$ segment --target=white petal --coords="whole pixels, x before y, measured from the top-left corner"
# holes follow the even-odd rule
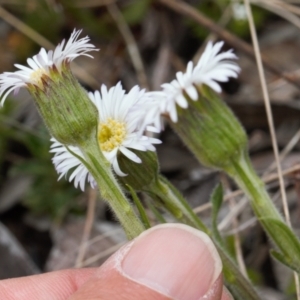
[[[117,156],[118,148],[113,149],[112,151],[108,152],[103,152],[103,155],[104,153],[106,159],[110,162],[112,163],[112,162]]]
[[[0,75],[0,103],[3,104],[6,98],[10,92],[14,90],[18,91],[19,87],[25,86],[25,88],[28,83],[32,83],[32,79],[31,76],[33,71],[41,69],[43,70],[43,72],[49,75],[49,67],[55,65],[58,70],[60,70],[63,62],[66,61],[71,61],[77,57],[82,55],[91,57],[92,56],[86,53],[93,51],[96,51],[95,46],[89,43],[89,38],[85,37],[80,39],[77,39],[81,32],[74,30],[70,38],[66,44],[63,42],[56,47],[54,51],[51,50],[47,52],[43,47],[39,53],[31,58],[27,58],[27,63],[29,67],[16,64],[15,65],[19,70],[12,72],[7,72]]]
[[[126,147],[137,150],[142,151],[146,151],[147,149],[147,147],[143,145],[140,141],[136,140],[138,141],[130,142],[126,143],[126,142],[123,143],[124,147]]]
[[[188,108],[188,101],[185,99],[183,91],[185,91],[192,100],[197,101],[198,99],[198,93],[195,85],[205,84],[218,93],[222,91],[219,82],[225,82],[229,80],[229,77],[237,77],[238,73],[240,69],[234,61],[238,57],[230,50],[225,52],[219,53],[224,43],[222,41],[215,44],[211,42],[208,43],[204,51],[197,64],[194,67],[192,62],[189,62],[185,73],[179,72],[176,75],[176,79],[168,83],[162,84],[163,92],[165,96],[161,102],[160,109],[160,113],[165,113],[169,114],[170,118],[173,122],[177,122],[178,118],[176,108],[176,103],[183,108]]]
[[[191,99],[195,101],[198,100],[198,93],[196,89],[193,85],[189,85],[191,86],[188,86],[185,90],[187,94],[188,94]]]
[[[84,191],[85,182],[87,178],[90,183],[94,185],[95,181],[93,177],[89,172],[83,163],[75,156],[68,151],[66,147],[53,138],[50,139],[52,143],[50,152],[55,153],[54,158],[53,156],[52,161],[58,174],[60,175],[58,179],[60,179],[68,174],[72,169],[72,173],[69,177],[69,181],[74,181],[74,185],[75,187],[79,186],[82,191]],[[77,155],[83,157],[80,149],[74,146],[69,146],[70,150],[72,151]]]
[[[160,117],[161,109],[165,104],[159,100],[166,101],[164,92],[147,93],[136,86],[131,89],[127,95],[119,82],[117,85],[108,89],[105,85],[102,85],[100,91],[88,94],[91,100],[96,106],[99,113],[99,124],[107,124],[109,118],[124,125],[125,133],[125,138],[116,144],[115,148],[110,151],[103,151],[104,156],[111,164],[116,173],[120,176],[126,176],[120,169],[117,160],[118,150],[129,159],[136,163],[142,163],[141,159],[132,151],[128,149],[133,149],[141,151],[155,151],[153,144],[157,144],[161,141],[143,135],[147,125],[153,131],[158,132],[162,126]],[[182,105],[186,105],[187,101],[185,99]]]
[[[149,137],[149,139],[148,139],[151,143],[152,144],[160,144],[163,142],[161,140],[154,138]]]
[[[27,64],[34,70],[40,69],[39,68],[39,67],[32,58],[28,58],[27,60]]]
[[[146,129],[148,131],[156,133],[159,133],[160,131],[157,127],[153,126],[147,126]]]
[[[120,168],[118,162],[116,158],[115,160],[114,160],[112,165],[114,170],[116,174],[122,177],[127,176],[127,174],[123,173]]]
[[[122,146],[121,148],[120,146],[120,151],[128,158],[133,161],[137,163],[141,163],[142,162],[140,158],[134,153],[128,149]]]
[[[182,93],[179,93],[175,98],[176,101],[179,106],[183,108],[187,108],[188,107],[188,103],[186,98],[184,97]]]

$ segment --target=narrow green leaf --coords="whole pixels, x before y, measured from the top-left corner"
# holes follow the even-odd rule
[[[213,191],[212,195],[211,196],[210,200],[212,203],[212,217],[214,221],[216,221],[218,214],[219,211],[221,207],[223,200],[223,188],[221,184],[218,184]]]
[[[298,272],[300,272],[300,247],[299,242],[297,238],[288,226],[280,220],[269,218],[261,218],[260,220],[268,232],[270,237],[274,240],[280,251],[280,252],[276,251],[272,251],[272,255],[278,260],[289,267]]]
[[[139,212],[141,220],[146,229],[148,229],[151,227],[150,222],[147,215],[145,210],[141,202],[133,188],[130,185],[126,184],[127,187],[130,192],[132,197]]]
[[[270,253],[272,257],[288,267],[299,273],[300,273],[300,269],[299,269],[288,259],[281,253],[271,248]]]
[[[223,200],[223,189],[221,184],[218,184],[214,190],[210,198],[210,202],[212,203],[212,233],[214,238],[218,240],[221,244],[224,244],[223,240],[219,232],[217,224],[217,220],[218,214],[222,204]]]
[[[155,216],[158,221],[162,224],[167,223],[167,222],[160,212],[157,209],[151,202],[152,201],[148,201],[148,203],[147,204]]]

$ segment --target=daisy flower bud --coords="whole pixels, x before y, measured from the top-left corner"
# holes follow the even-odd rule
[[[128,184],[131,187],[136,191],[140,191],[147,192],[152,191],[153,186],[155,186],[158,179],[159,173],[159,165],[156,153],[151,151],[142,152],[134,151],[138,154],[142,161],[142,164],[136,164],[124,156],[119,156],[119,164],[121,169],[129,175],[120,177],[119,178],[119,182],[123,184],[126,189]]]
[[[245,133],[239,122],[224,102],[216,95],[222,91],[219,82],[227,82],[231,76],[236,78],[240,69],[233,60],[238,58],[231,50],[219,53],[224,42],[219,42],[214,45],[209,42],[198,62],[194,67],[192,62],[188,63],[186,73],[178,72],[175,79],[170,83],[166,83],[162,85],[162,91],[150,93],[156,100],[160,113],[169,116],[171,121],[171,125],[202,163],[208,166],[220,168],[224,168],[229,162],[231,158],[239,153],[243,152],[246,147],[247,141]]]
[[[233,113],[223,100],[213,91],[207,86],[197,87],[202,98],[197,101],[191,101],[190,106],[188,110],[180,108],[177,109],[178,115],[178,123],[171,123],[171,125],[181,138],[195,155],[201,163],[209,167],[225,170],[231,167],[232,160],[244,155],[247,150],[247,136],[242,126]]]
[[[161,140],[146,136],[144,132],[146,128],[156,130],[149,125],[153,121],[146,117],[147,112],[143,107],[143,102],[146,106],[151,99],[144,90],[140,90],[138,86],[134,87],[126,94],[119,82],[116,86],[109,89],[103,84],[100,90],[93,93],[89,93],[90,100],[95,106],[98,111],[97,132],[96,136],[98,145],[102,153],[116,174],[121,177],[127,176],[131,171],[123,162],[125,157],[129,162],[134,170],[134,165],[139,164],[143,164],[149,155],[142,152],[155,151],[154,144],[159,144]],[[83,191],[86,178],[90,183],[93,188],[95,181],[82,160],[84,157],[79,147],[67,147],[52,138],[53,143],[50,152],[54,153],[53,162],[57,171],[60,175],[60,178],[65,175],[72,169],[74,169],[69,178],[70,182],[74,179],[75,188],[79,185]],[[141,181],[147,181],[150,174],[146,173]],[[157,171],[157,166],[154,162],[153,167]],[[121,159],[123,168],[118,164]]]
[[[186,73],[178,72],[175,79],[170,83],[162,84],[163,91],[155,93],[160,103],[158,107],[161,113],[169,116],[173,128],[201,163],[209,167],[221,169],[232,177],[249,198],[254,212],[266,232],[279,249],[273,252],[276,259],[297,271],[300,271],[300,242],[289,225],[284,222],[265,189],[264,184],[254,170],[249,157],[247,147],[247,137],[243,128],[240,123],[226,104],[217,93],[221,93],[221,88],[218,82],[225,82],[231,77],[236,77],[240,68],[230,60],[237,58],[231,51],[218,54],[223,44],[223,42],[213,45],[209,43],[195,68],[189,61]]]
[[[14,65],[20,70],[13,72],[6,72],[0,75],[0,92],[1,106],[12,91],[16,93],[23,87],[27,89],[33,97],[40,113],[42,116],[52,136],[61,143],[71,145],[78,145],[84,142],[88,136],[92,134],[97,123],[97,116],[96,109],[89,99],[86,92],[80,85],[70,70],[70,64],[77,56],[85,56],[92,57],[89,52],[97,50],[89,41],[89,37],[79,38],[81,31],[74,30],[70,38],[67,42],[63,41],[54,50],[46,51],[43,47],[39,53],[31,58],[27,59],[28,66]]]

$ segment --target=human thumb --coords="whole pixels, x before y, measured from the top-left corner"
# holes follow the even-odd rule
[[[80,287],[69,299],[74,300],[85,300],[89,299],[114,300],[128,299],[133,300],[164,300],[168,299],[185,300],[197,300],[202,299],[211,300],[230,299],[230,295],[223,288],[221,270],[222,272],[222,264],[216,249],[208,236],[202,232],[182,224],[164,224],[152,228],[144,232],[138,237],[124,246],[108,259],[85,284]]]

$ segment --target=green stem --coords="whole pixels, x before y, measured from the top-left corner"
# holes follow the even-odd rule
[[[259,221],[269,236],[280,250],[283,255],[284,263],[285,263],[299,272],[300,268],[300,244],[298,239],[290,227],[285,222],[273,203],[265,189],[264,184],[260,178],[257,175],[252,166],[248,154],[244,153],[237,159],[233,159],[232,162],[231,167],[226,170],[235,180],[240,187],[246,194],[249,197],[252,208]]]
[[[187,202],[181,194],[167,179],[160,175],[159,175],[158,179],[155,183],[151,188],[151,191],[156,193],[157,196],[165,203],[169,203],[169,205],[174,205],[172,206],[183,214],[181,220],[182,222],[197,228],[206,233],[209,234],[209,230],[193,211]]]
[[[178,123],[172,123],[172,126],[181,138],[195,155],[198,160],[203,164],[209,167],[217,168],[226,172],[234,178],[240,187],[246,194],[249,198],[254,212],[267,234],[271,238],[278,249],[272,251],[273,256],[280,261],[300,273],[300,242],[289,226],[283,220],[266,191],[263,183],[252,168],[247,152],[247,137],[244,130],[229,108],[211,89],[203,84],[198,90],[199,97],[198,101],[191,101],[188,97],[189,105],[188,110],[181,108],[177,108],[178,116]]]
[[[96,143],[90,140],[89,142],[81,146],[81,149],[85,155],[86,162],[86,166],[91,173],[98,184],[101,195],[109,204],[125,231],[128,239],[132,239],[136,237],[145,230],[144,226],[135,213],[127,198],[125,196],[113,174],[110,165],[106,160]]]
[[[217,240],[213,239],[214,242],[222,261],[223,265],[223,276],[224,274],[226,284],[232,294],[236,300],[259,300],[261,299],[258,295],[251,283],[244,277],[238,268],[228,252],[223,246],[219,244]]]
[[[208,234],[213,240],[222,260],[223,266],[223,272],[228,287],[236,299],[259,300],[259,297],[250,283],[240,272],[227,250],[223,245],[213,237],[206,225],[198,217],[191,208],[185,199],[177,189],[166,179],[160,175],[156,181],[151,187],[151,193],[155,193],[157,197],[163,201],[165,208],[177,219],[182,222],[200,230]],[[182,216],[178,217],[177,210],[182,211]]]
[[[268,194],[265,189],[264,184],[260,178],[258,177],[251,164],[247,154],[243,153],[240,159],[232,160],[232,164],[230,167],[233,171],[229,170],[228,172],[236,181],[241,188],[249,197],[254,211],[256,215],[260,218],[274,218],[283,221],[282,217],[274,205]]]

